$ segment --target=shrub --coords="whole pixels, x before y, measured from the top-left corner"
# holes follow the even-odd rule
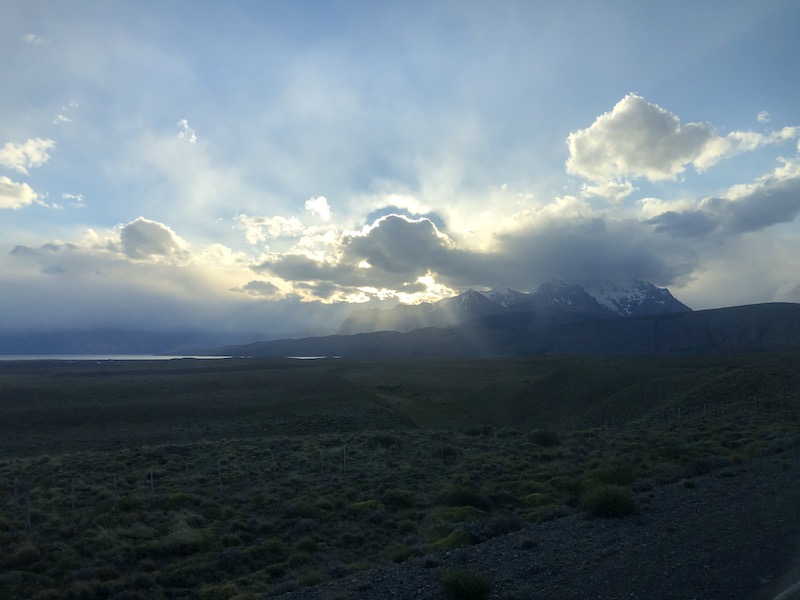
[[[582,481],[575,477],[564,475],[559,475],[552,478],[547,483],[558,490],[564,491],[578,496],[584,491],[584,485]]]
[[[202,503],[202,499],[182,492],[177,492],[169,495],[166,500],[166,504],[167,508],[172,509],[186,508],[199,506]]]
[[[403,439],[395,435],[388,433],[378,433],[374,435],[373,440],[375,444],[384,448],[388,448],[393,447],[400,448],[403,444]]]
[[[538,492],[533,493],[529,494],[523,499],[524,503],[528,506],[537,507],[552,504],[552,499],[548,495]]]
[[[481,533],[484,538],[490,538],[516,531],[523,527],[523,521],[516,514],[509,512],[493,513],[490,518],[484,524]]]
[[[380,501],[387,507],[393,509],[402,509],[412,507],[415,503],[412,494],[406,490],[398,489],[390,489],[381,494]]]
[[[538,445],[548,447],[556,446],[560,443],[560,439],[557,433],[551,430],[537,429],[531,432],[529,437],[531,441]]]
[[[471,506],[483,510],[488,511],[492,508],[491,503],[487,497],[478,491],[468,486],[450,484],[445,488],[440,497],[440,502],[445,505],[453,507],[462,506]]]
[[[295,542],[294,547],[295,550],[303,551],[311,553],[315,552],[318,548],[318,543],[312,537],[308,536],[303,536]]]
[[[461,453],[460,449],[448,443],[438,443],[432,449],[432,456],[435,458],[439,458],[446,462],[456,459]]]
[[[623,464],[615,464],[600,467],[594,471],[593,475],[599,482],[608,484],[619,485],[630,485],[635,479],[634,471],[631,465]]]
[[[318,570],[313,570],[303,574],[300,579],[301,582],[304,586],[311,587],[315,586],[330,580],[330,576],[328,574]]]
[[[206,584],[201,587],[199,594],[200,600],[227,600],[238,594],[239,591],[237,586],[231,582],[221,584]]]
[[[467,522],[484,521],[490,514],[486,511],[478,509],[472,506],[453,506],[451,507],[444,507],[436,510],[435,514],[440,518],[452,522]]]
[[[636,509],[635,499],[633,493],[628,489],[620,486],[609,484],[599,484],[590,488],[583,496],[583,505],[592,517],[623,517],[634,513]]]
[[[417,529],[417,524],[414,520],[404,519],[397,524],[397,528],[400,533],[409,534],[416,533],[418,528]]]
[[[279,539],[271,538],[247,548],[243,551],[244,560],[252,564],[274,563],[284,561],[289,557],[289,547]]]
[[[462,546],[474,544],[474,538],[470,533],[463,529],[455,529],[447,536],[433,543],[432,548],[436,550],[450,550]]]
[[[393,562],[400,563],[404,562],[412,557],[414,553],[412,548],[405,544],[397,544],[390,547],[387,551],[387,555]]]
[[[2,562],[2,566],[6,568],[19,569],[23,570],[28,569],[34,565],[41,558],[41,554],[39,548],[29,543],[23,543],[16,551],[11,554]]]
[[[489,578],[473,570],[465,569],[452,569],[441,572],[439,577],[442,589],[449,600],[481,600],[487,597],[490,590],[491,584]]]

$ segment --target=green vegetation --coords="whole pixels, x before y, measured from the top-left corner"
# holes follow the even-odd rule
[[[633,492],[629,489],[621,486],[609,484],[595,484],[586,491],[583,498],[583,505],[590,515],[596,517],[623,517],[633,514],[636,510],[636,504]]]
[[[614,360],[565,358],[376,363],[343,361],[227,361],[223,363],[0,364],[0,589],[10,597],[43,598],[62,597],[107,598],[125,590],[132,597],[258,598],[312,585],[386,564],[424,556],[434,564],[436,552],[475,543],[541,521],[585,511],[595,517],[621,517],[647,508],[647,492],[659,484],[679,481],[693,494],[693,477],[712,472],[735,476],[741,463],[800,443],[800,373],[793,361],[770,357]],[[480,598],[488,594],[488,579],[461,569],[442,578],[443,591],[451,598]],[[520,543],[535,546],[534,533]]]

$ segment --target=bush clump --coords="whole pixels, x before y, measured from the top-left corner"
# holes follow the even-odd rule
[[[457,485],[449,484],[442,493],[439,499],[442,504],[453,507],[469,506],[486,511],[490,511],[492,507],[489,499],[483,494],[471,487],[463,485]]]
[[[530,432],[530,440],[539,446],[550,447],[560,444],[560,437],[555,431],[543,429],[537,429]]]
[[[481,600],[487,597],[491,587],[491,583],[489,578],[471,569],[453,569],[442,571],[439,576],[442,589],[449,600]]]
[[[629,464],[612,464],[599,467],[600,468],[594,470],[593,475],[599,482],[608,484],[619,485],[629,485],[635,480],[635,473],[633,467]]]
[[[636,510],[636,504],[634,494],[627,488],[611,484],[598,484],[588,489],[583,498],[583,505],[592,517],[623,517],[633,514]]]
[[[476,540],[470,533],[463,529],[455,529],[447,536],[433,543],[431,546],[434,550],[451,550],[462,546],[474,544]]]
[[[403,509],[413,507],[415,503],[413,495],[407,490],[393,488],[388,490],[387,490],[381,495],[380,500],[386,507],[393,509]]]

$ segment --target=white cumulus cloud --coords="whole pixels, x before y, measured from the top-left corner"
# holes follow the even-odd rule
[[[314,215],[319,216],[324,221],[331,221],[332,215],[327,199],[323,196],[320,196],[316,198],[311,198],[306,201],[304,206],[306,211]]]
[[[799,129],[791,126],[768,134],[746,131],[735,131],[723,136],[707,123],[681,123],[679,117],[635,94],[628,94],[612,110],[598,117],[590,127],[573,132],[568,136],[569,157],[567,161],[567,171],[595,182],[611,182],[629,179],[644,178],[655,181],[676,179],[690,165],[698,171],[706,170],[725,158],[763,146],[777,143],[796,137]]]
[[[18,209],[37,201],[37,194],[28,184],[15,182],[4,176],[0,176],[0,209]]]
[[[41,166],[49,160],[50,156],[48,152],[56,145],[52,139],[31,138],[20,144],[16,144],[8,141],[0,150],[0,166],[5,167],[27,175],[29,168]]]

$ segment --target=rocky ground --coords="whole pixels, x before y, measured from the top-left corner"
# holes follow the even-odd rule
[[[783,451],[690,480],[651,489],[639,494],[639,511],[633,516],[620,519],[589,519],[584,515],[576,515],[533,526],[477,545],[426,557],[280,596],[286,600],[373,599],[446,599],[439,577],[443,569],[469,569],[488,577],[492,583],[489,598],[510,600],[515,599],[704,599],[770,600],[791,582],[788,578],[800,563],[800,445]]]

